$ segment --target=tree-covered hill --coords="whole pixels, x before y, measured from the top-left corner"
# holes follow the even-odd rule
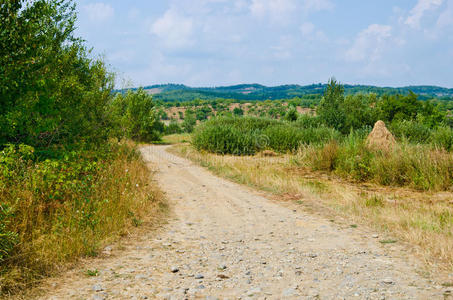
[[[284,99],[307,95],[322,95],[326,87],[326,84],[313,84],[304,86],[298,85],[285,85],[270,87],[258,84],[243,84],[230,86],[212,87],[191,87],[179,84],[164,84],[162,85],[153,85],[144,87],[145,91],[154,95],[155,99],[166,101],[188,101],[196,99],[211,99],[222,98],[227,99],[250,100]],[[434,98],[449,99],[453,99],[453,88],[446,88],[435,86],[411,86],[394,88],[363,85],[344,85],[346,94],[367,93],[376,93],[377,95],[390,94],[407,94],[411,91],[418,95],[420,99],[429,99]]]

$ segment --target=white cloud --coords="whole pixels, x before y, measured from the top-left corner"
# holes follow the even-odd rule
[[[413,28],[419,28],[420,26],[420,22],[426,12],[430,10],[434,9],[442,5],[443,1],[444,0],[419,0],[415,7],[410,11],[410,14],[405,21],[405,24],[408,25]]]
[[[314,24],[310,22],[305,22],[300,26],[300,30],[304,36],[307,36],[313,33],[315,28]]]
[[[367,28],[359,33],[354,42],[351,48],[346,51],[345,56],[346,60],[351,61],[365,61],[363,60],[375,61],[380,58],[382,52],[385,48],[387,44],[386,42],[391,38],[392,27],[387,25],[373,24]]]
[[[273,22],[286,23],[288,16],[297,8],[296,4],[294,0],[252,0],[250,7],[250,10],[253,16],[263,18],[270,18]]]
[[[94,3],[83,6],[83,9],[87,14],[91,22],[103,22],[110,19],[114,16],[114,11],[113,7],[108,4],[107,4],[100,2],[98,3]]]
[[[305,0],[303,5],[305,10],[308,12],[318,11],[327,10],[333,9],[334,5],[330,0]]]
[[[453,0],[449,0],[446,8],[440,15],[437,21],[437,26],[442,28],[445,27],[452,26],[453,24]]]
[[[192,35],[194,26],[194,22],[191,18],[183,16],[177,12],[173,9],[170,9],[165,12],[165,14],[154,22],[151,26],[151,33],[155,35],[161,39],[166,47],[173,48],[182,48],[193,44]]]

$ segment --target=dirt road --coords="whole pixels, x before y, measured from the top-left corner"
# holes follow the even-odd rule
[[[93,261],[91,268],[100,270],[99,276],[89,277],[78,272],[74,272],[62,278],[44,299],[284,299],[444,299],[446,289],[431,283],[416,272],[415,261],[395,246],[381,244],[376,236],[362,229],[334,223],[306,212],[302,208],[269,200],[250,189],[214,176],[206,170],[186,160],[168,153],[165,146],[148,146],[141,149],[144,159],[158,167],[159,171],[156,177],[160,186],[167,196],[172,207],[172,217],[164,227],[115,254],[117,250],[113,247],[111,257]]]

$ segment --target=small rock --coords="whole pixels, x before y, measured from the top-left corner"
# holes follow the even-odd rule
[[[204,285],[200,285],[196,288],[199,289],[205,289],[205,286]]]
[[[315,298],[319,297],[319,292],[316,290],[312,290],[309,292],[309,296]]]
[[[382,280],[383,283],[388,284],[394,284],[394,281],[390,278],[386,278]]]
[[[171,270],[172,273],[175,273],[179,272],[179,268],[177,267],[172,267]]]
[[[195,279],[202,279],[205,277],[201,274],[197,274],[196,276],[195,274]]]
[[[318,255],[314,253],[310,253],[309,255],[308,253],[308,257],[312,258],[316,258]]]
[[[220,270],[224,270],[227,269],[227,266],[223,264],[218,267]]]
[[[91,288],[96,292],[104,291],[103,290],[103,289],[101,285],[95,285]]]
[[[297,291],[293,288],[289,288],[285,290],[284,290],[282,294],[283,297],[290,297],[295,296],[297,295]]]
[[[373,233],[372,238],[379,238],[379,235],[375,234],[374,235]]]
[[[218,274],[217,277],[221,279],[228,279],[229,277],[223,274]]]
[[[261,293],[261,291],[262,291],[260,287],[256,287],[256,288],[251,289],[247,292],[247,296],[251,296],[250,297],[256,294]]]
[[[251,271],[248,271],[244,274],[246,275],[250,275],[251,273]]]

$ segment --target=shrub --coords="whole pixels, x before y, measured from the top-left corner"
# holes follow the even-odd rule
[[[196,148],[205,150],[216,153],[243,155],[253,154],[257,151],[269,148],[276,151],[282,152],[295,151],[303,144],[318,144],[327,142],[333,139],[338,139],[340,135],[336,130],[324,127],[302,129],[294,125],[293,122],[286,122],[264,118],[250,117],[237,118],[231,117],[219,117],[210,120],[202,124],[196,129],[193,139],[193,143]]]
[[[303,129],[310,128],[316,128],[321,126],[322,125],[322,121],[319,117],[310,115],[308,114],[300,114],[295,124],[296,126]]]
[[[443,148],[448,151],[449,151],[453,150],[453,131],[452,127],[442,126],[433,131],[431,135],[431,142],[434,146],[439,148]]]
[[[15,232],[9,230],[8,227],[10,225],[12,217],[14,217],[14,213],[13,213],[11,208],[6,204],[0,204],[0,263],[9,256],[11,252],[18,243],[18,234]]]
[[[115,125],[115,135],[120,138],[126,137],[137,141],[146,142],[156,141],[160,140],[162,132],[164,131],[164,125],[160,120],[158,112],[156,111],[152,96],[146,93],[142,88],[136,91],[129,90],[125,95],[117,94],[110,106],[111,116]]]
[[[223,126],[219,124],[213,124],[211,121],[198,127],[193,134],[192,143],[198,150],[204,150],[215,153],[222,154],[248,155],[253,154],[259,149],[257,141],[258,141],[259,133],[258,131],[242,131],[236,127],[232,126]]]
[[[338,158],[338,152],[339,148],[338,144],[334,139],[332,141],[320,147],[311,148],[312,152],[308,156],[311,165],[314,170],[331,171],[335,170]]]
[[[358,134],[351,133],[343,142],[338,152],[338,158],[336,166],[336,172],[344,177],[348,177],[358,181],[366,181],[372,177],[372,162],[375,157],[365,144],[364,139]]]
[[[304,136],[303,131],[295,127],[285,124],[280,124],[278,125],[274,125],[267,128],[263,131],[264,136],[268,137],[268,147],[276,151],[282,152],[293,151],[298,149],[300,145],[304,142]]]
[[[165,127],[165,133],[168,134],[178,134],[183,132],[182,128],[181,127],[177,121],[173,120],[172,120],[169,125]]]
[[[423,124],[415,121],[402,120],[404,121],[396,121],[392,123],[390,127],[390,131],[399,139],[406,139],[412,143],[420,143],[424,144],[428,142],[430,138],[431,132],[430,128]]]

